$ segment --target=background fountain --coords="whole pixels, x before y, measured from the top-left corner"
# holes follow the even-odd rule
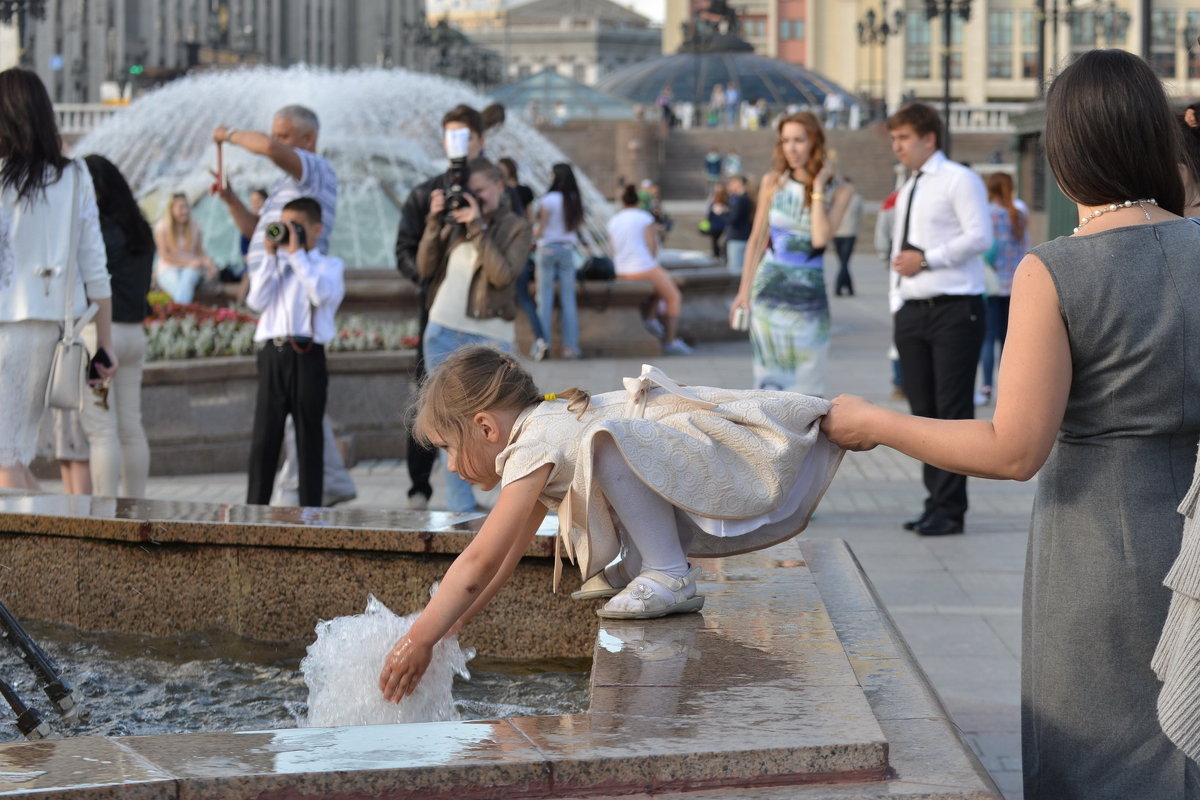
[[[182,191],[195,203],[194,215],[204,230],[207,250],[217,263],[238,262],[238,238],[222,201],[208,194],[217,155],[210,133],[218,125],[269,131],[274,110],[294,102],[314,109],[322,124],[317,151],[330,160],[339,177],[338,215],[330,252],[344,260],[348,268],[392,268],[394,242],[402,204],[412,186],[446,168],[439,129],[443,113],[461,102],[482,110],[490,101],[458,81],[396,69],[363,69],[334,72],[305,67],[261,68],[197,74],[174,81],[142,97],[77,142],[72,154],[100,153],[114,162],[124,173],[152,223],[160,218],[171,193]],[[539,194],[547,187],[553,163],[570,159],[519,117],[519,110],[509,109],[506,122],[487,136],[486,154],[493,159],[508,155],[518,162],[521,179]],[[281,173],[270,161],[229,145],[223,155],[226,175],[243,198],[253,187],[271,187]],[[609,205],[587,177],[588,163],[574,166],[591,220],[603,222],[609,215]]]

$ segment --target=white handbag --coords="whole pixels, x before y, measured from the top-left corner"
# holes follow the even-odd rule
[[[96,304],[92,303],[78,320],[73,319],[73,310],[79,233],[77,208],[81,179],[78,162],[72,161],[75,181],[72,196],[69,253],[65,274],[66,282],[63,329],[61,339],[56,343],[45,393],[45,407],[67,410],[81,410],[83,405],[88,355],[80,336],[82,330],[99,310]]]

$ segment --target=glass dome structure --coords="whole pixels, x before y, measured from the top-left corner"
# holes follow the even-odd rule
[[[597,83],[598,90],[638,103],[652,105],[665,85],[671,88],[674,100],[702,104],[707,103],[714,85],[737,82],[743,100],[754,102],[761,98],[774,108],[792,105],[822,107],[827,93],[836,92],[842,94],[846,108],[859,101],[855,97],[824,76],[793,64],[747,52],[728,51],[710,52],[681,52],[636,64],[611,74]]]

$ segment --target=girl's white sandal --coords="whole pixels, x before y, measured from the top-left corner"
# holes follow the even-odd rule
[[[640,602],[641,610],[611,610],[606,606],[597,610],[598,616],[608,619],[652,619],[674,614],[699,611],[704,603],[704,596],[686,597],[682,590],[689,585],[694,588],[696,577],[700,572],[699,567],[694,567],[681,579],[676,579],[660,571],[648,569],[639,574],[618,596],[630,598]],[[669,601],[656,591],[650,583],[669,591],[673,598]]]

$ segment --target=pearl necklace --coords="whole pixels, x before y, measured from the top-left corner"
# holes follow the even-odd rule
[[[1073,233],[1078,233],[1080,229],[1089,222],[1105,213],[1131,207],[1136,205],[1142,210],[1145,215],[1146,220],[1150,220],[1150,216],[1148,212],[1145,208],[1145,204],[1149,204],[1154,206],[1158,205],[1156,199],[1127,200],[1122,203],[1115,203],[1099,208],[1088,215],[1080,219],[1079,225],[1073,229]]]

